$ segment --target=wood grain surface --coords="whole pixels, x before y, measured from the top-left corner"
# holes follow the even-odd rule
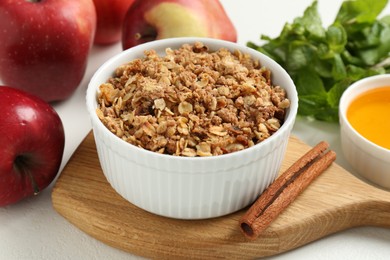
[[[367,225],[390,227],[390,192],[371,186],[355,177],[335,163],[310,185],[271,225],[256,241],[247,241],[239,230],[238,221],[246,209],[222,217],[204,220],[177,220],[151,214],[131,204],[114,191],[103,175],[97,156],[93,134],[89,133],[71,158],[58,179],[53,189],[52,198],[54,208],[67,220],[91,236],[113,247],[144,257],[163,259],[181,258],[192,259],[213,259],[217,258],[228,259],[250,259],[278,254],[299,247],[333,233],[353,227]],[[296,138],[291,137],[281,171],[283,171],[307,151],[311,148]]]

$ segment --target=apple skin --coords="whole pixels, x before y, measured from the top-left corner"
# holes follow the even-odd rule
[[[64,131],[62,122],[58,114],[48,103],[37,97],[24,91],[18,89],[5,86],[0,86],[0,106],[2,110],[0,117],[0,207],[12,204],[38,193],[45,188],[53,181],[57,174],[61,163],[64,149],[65,139]]]
[[[127,12],[123,23],[122,42],[122,47],[124,50],[149,41],[166,38],[190,36],[215,38],[235,42],[237,41],[237,33],[235,28],[219,0],[199,0],[195,1],[191,0],[135,0]]]
[[[97,24],[95,36],[94,40],[94,44],[101,45],[106,45],[113,44],[120,41],[122,33],[122,26],[125,15],[127,11],[131,5],[135,0],[93,0],[96,9],[97,17]]]
[[[80,83],[85,73],[89,53],[92,46],[96,27],[96,12],[92,0],[0,0],[0,78],[3,84],[22,89],[39,97],[48,102],[65,100],[73,93]]]

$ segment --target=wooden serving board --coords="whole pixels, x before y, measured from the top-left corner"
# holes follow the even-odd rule
[[[52,193],[53,206],[63,217],[91,236],[111,246],[148,258],[169,259],[176,258],[197,259],[234,258],[245,259],[275,255],[301,246],[335,232],[356,226],[369,225],[390,227],[390,192],[376,188],[358,179],[335,163],[307,188],[271,225],[256,241],[247,241],[239,229],[238,221],[246,209],[222,217],[204,220],[177,220],[151,214],[131,204],[114,191],[103,175],[97,156],[93,135],[90,133],[75,152],[58,179]],[[292,136],[289,141],[288,150],[281,171],[283,171],[307,151],[311,148]]]

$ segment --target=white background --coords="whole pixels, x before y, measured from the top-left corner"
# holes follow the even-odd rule
[[[51,199],[52,184],[38,196],[23,201],[17,204],[0,209],[0,259],[99,259],[137,259],[130,254],[108,246],[87,235],[68,222],[53,209]],[[286,253],[271,258],[273,259],[389,259],[390,253],[390,229],[371,227],[361,227],[340,232]],[[228,14],[237,28],[238,34],[238,41],[241,45],[251,41],[259,43],[259,34],[265,34],[271,36],[277,36],[286,22],[290,22],[297,16],[302,15],[305,8],[311,4],[312,0],[243,0],[239,1],[231,0],[221,0]],[[85,93],[89,79],[99,66],[108,58],[121,51],[120,43],[106,47],[93,47],[89,59],[87,71],[83,80],[79,87],[72,97],[65,101],[53,105],[62,119],[65,128],[66,140],[65,152],[61,170],[68,161],[74,151],[91,128],[85,105]],[[323,139],[331,143],[331,148],[337,152],[338,156],[337,162],[344,167],[352,172],[351,168],[345,161],[339,145],[339,128],[338,124],[320,122],[298,118],[294,128],[293,133],[310,145],[314,145]],[[333,20],[341,4],[341,0],[319,0],[319,10],[325,26],[329,25]],[[389,5],[383,14],[390,14]]]

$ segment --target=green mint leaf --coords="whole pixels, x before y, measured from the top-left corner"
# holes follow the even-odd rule
[[[333,60],[332,75],[335,81],[340,80],[341,80],[345,78],[347,74],[345,65],[340,55],[338,54],[336,55],[335,55]]]
[[[286,58],[286,65],[287,70],[294,71],[299,70],[305,67],[309,64],[310,64],[313,58],[313,51],[312,47],[304,42],[300,41],[295,41],[290,43],[288,47],[290,51],[286,54],[288,54]]]
[[[318,12],[318,5],[317,1],[314,1],[311,6],[308,7],[305,11],[302,17],[299,17],[294,20],[294,24],[300,24],[308,34],[312,37],[319,38],[323,38],[325,35],[325,31],[322,25],[322,21],[320,16]]]
[[[336,23],[330,26],[329,26],[327,31],[326,32],[326,41],[328,45],[330,50],[337,53],[341,53],[344,49],[348,41],[348,37],[346,32],[344,28],[341,24]]]
[[[338,109],[330,107],[327,101],[327,95],[310,95],[306,96],[300,96],[299,101],[299,108],[298,106],[299,115],[304,116],[312,117],[318,120],[325,121],[333,122],[338,121]]]
[[[331,107],[338,110],[339,102],[340,99],[344,91],[352,84],[353,80],[349,78],[343,78],[345,79],[336,82],[333,86],[328,93],[327,99],[328,103],[330,106]]]
[[[304,68],[300,69],[302,70],[296,72],[296,73],[293,77],[295,84],[296,82],[297,91],[298,91],[300,95],[304,96],[305,95],[322,95],[326,94],[326,91],[323,82],[321,78],[312,68],[308,67]]]
[[[374,22],[387,4],[388,0],[377,0],[373,1],[361,0],[356,0],[354,1],[345,1],[343,2],[337,15],[335,21],[340,23],[344,25],[356,23],[357,24],[366,23],[370,23]]]

